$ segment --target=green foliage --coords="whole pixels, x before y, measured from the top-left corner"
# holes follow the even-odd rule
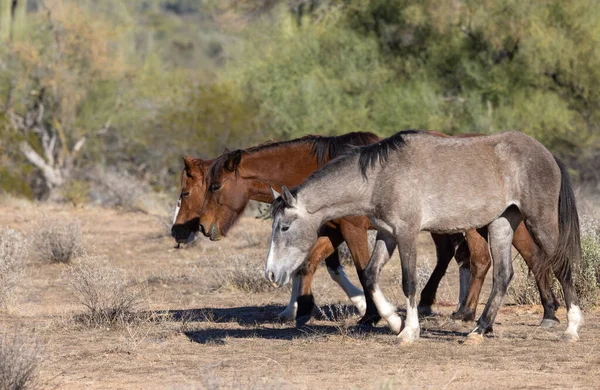
[[[445,0],[343,0],[272,1],[110,0],[39,0],[27,11],[25,0],[18,0],[18,11],[12,23],[7,2],[0,2],[0,115],[2,188],[25,193],[36,172],[19,151],[18,143],[26,141],[40,154],[44,146],[35,137],[14,130],[4,114],[7,108],[23,116],[40,101],[45,105],[43,124],[60,133],[61,155],[68,155],[77,140],[86,135],[86,143],[74,165],[81,170],[97,164],[115,166],[144,178],[156,188],[173,186],[174,172],[181,168],[180,155],[187,153],[210,159],[226,148],[247,147],[267,139],[287,139],[309,134],[340,134],[352,131],[373,131],[385,137],[405,128],[433,129],[450,134],[473,132],[486,133],[515,129],[527,132],[559,155],[590,156],[600,141],[600,54],[596,40],[600,33],[600,9],[593,0],[527,2],[476,0],[450,2]]]
[[[386,136],[402,128],[428,128],[450,133],[472,132],[487,133],[512,129],[523,130],[558,151],[566,152],[594,143],[600,116],[600,57],[594,40],[600,30],[600,13],[591,1],[564,2],[552,1],[534,3],[506,1],[499,2],[475,1],[450,3],[442,0],[416,1],[323,1],[307,15],[278,10],[275,25],[272,14],[267,23],[251,26],[243,48],[234,59],[235,79],[248,88],[260,103],[261,110],[271,118],[271,131],[287,138],[307,133],[341,133],[358,129],[372,130]]]

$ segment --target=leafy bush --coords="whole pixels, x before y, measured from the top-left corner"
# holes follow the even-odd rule
[[[117,325],[129,322],[135,318],[134,311],[144,302],[147,284],[131,282],[124,272],[110,265],[108,259],[103,256],[94,256],[85,254],[74,264],[64,270],[63,274],[69,285],[73,290],[78,301],[87,308],[87,312],[79,318],[88,325]]]
[[[45,217],[41,219],[33,233],[32,242],[33,249],[41,260],[56,263],[69,263],[82,249],[82,237],[81,226],[78,220],[66,217],[57,217]]]
[[[27,242],[22,234],[9,228],[0,227],[0,310],[6,307],[12,297],[11,294],[21,274],[23,263],[27,256],[28,250]]]

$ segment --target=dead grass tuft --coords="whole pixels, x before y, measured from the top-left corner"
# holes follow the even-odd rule
[[[252,293],[258,293],[273,290],[274,288],[268,280],[264,276],[262,270],[262,265],[255,261],[250,261],[245,255],[233,255],[233,259],[229,263],[227,268],[218,268],[215,272],[215,278],[216,284],[215,289],[221,289],[226,288]]]
[[[32,249],[41,260],[53,263],[70,263],[73,258],[82,250],[82,234],[80,222],[76,219],[72,218],[53,216],[55,217],[43,217],[40,221],[32,234]]]
[[[137,319],[135,312],[147,299],[147,282],[139,283],[133,282],[120,270],[110,265],[108,259],[103,256],[83,255],[77,263],[64,270],[63,274],[71,288],[74,290],[76,297],[81,304],[87,308],[87,312],[77,318],[87,326],[121,325],[133,322]]]
[[[5,309],[8,303],[13,299],[12,292],[21,275],[24,260],[27,258],[28,248],[27,242],[24,236],[20,233],[12,229],[0,227],[0,310]]]
[[[38,387],[38,373],[39,367],[42,361],[42,347],[38,342],[32,341],[30,336],[17,331],[0,333],[0,389],[32,389]]]

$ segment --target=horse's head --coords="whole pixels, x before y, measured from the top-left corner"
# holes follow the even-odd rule
[[[250,198],[249,190],[251,185],[249,180],[246,180],[238,175],[238,170],[242,157],[242,150],[238,150],[225,153],[216,159],[211,166],[208,184],[208,190],[204,209],[200,217],[200,225],[205,235],[214,241],[223,238],[243,212]]]
[[[265,277],[271,282],[281,286],[286,284],[305,261],[312,247],[317,240],[317,232],[320,222],[315,215],[309,213],[304,206],[293,193],[283,186],[281,195],[272,189],[274,200],[272,208],[273,213],[272,236],[265,269]]]
[[[184,243],[192,241],[196,232],[200,229],[199,220],[204,206],[207,189],[207,184],[205,172],[211,162],[193,158],[190,155],[183,158],[185,166],[181,174],[181,190],[180,195],[175,212],[171,232],[172,237],[179,243]]]

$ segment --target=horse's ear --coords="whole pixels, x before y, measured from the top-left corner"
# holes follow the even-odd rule
[[[228,171],[233,172],[237,169],[241,161],[242,157],[242,151],[238,149],[230,153],[227,160],[225,164],[225,167]]]
[[[289,207],[293,207],[296,205],[297,201],[294,195],[290,192],[288,188],[284,186],[282,186],[282,195],[281,195],[284,201]]]
[[[273,199],[274,200],[281,196],[282,195],[278,192],[272,187],[270,187],[270,189]]]
[[[193,157],[189,155],[185,155],[184,157],[183,155],[183,159],[185,166],[186,173],[191,177],[194,177],[194,173],[198,171],[199,167],[196,163],[195,159]]]

